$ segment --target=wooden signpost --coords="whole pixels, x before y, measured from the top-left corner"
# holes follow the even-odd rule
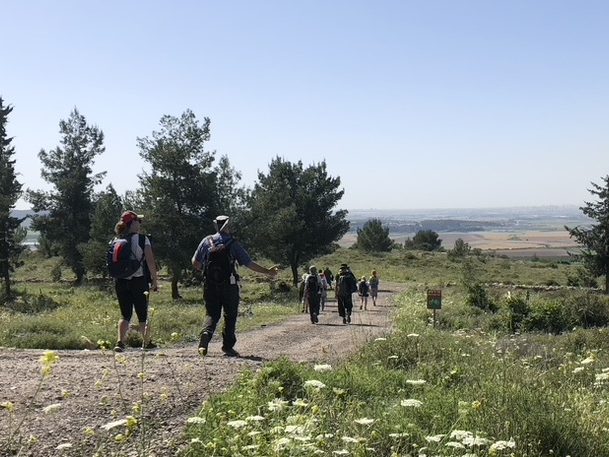
[[[442,289],[427,289],[427,308],[433,310],[433,326],[435,329],[436,321],[436,310],[441,309],[442,299]]]

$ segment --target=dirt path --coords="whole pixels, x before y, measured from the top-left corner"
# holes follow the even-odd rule
[[[21,456],[93,455],[100,442],[110,443],[100,426],[133,414],[133,405],[143,399],[147,430],[145,434],[150,440],[147,456],[172,456],[183,442],[183,432],[187,418],[197,414],[203,402],[211,396],[228,389],[243,370],[260,368],[264,363],[284,357],[297,362],[338,362],[370,340],[388,332],[391,325],[392,295],[398,286],[384,284],[386,290],[380,292],[376,308],[369,304],[368,311],[360,311],[357,301],[351,325],[344,325],[336,312],[336,302],[328,303],[318,325],[312,325],[307,315],[300,315],[283,323],[240,334],[236,348],[242,355],[238,358],[226,358],[220,351],[221,343],[215,338],[210,345],[210,354],[203,359],[198,356],[194,345],[146,352],[144,358],[139,350],[131,350],[116,358],[109,351],[57,351],[60,361],[35,398],[20,432],[24,444],[29,440],[32,444],[21,451]],[[15,405],[14,420],[10,426],[13,431],[24,414],[26,404],[31,403],[40,380],[40,358],[44,351],[1,349],[0,354],[0,403],[8,401]],[[138,456],[141,445],[135,436],[116,453],[116,445],[104,444],[104,455]],[[9,422],[7,412],[0,409],[0,456],[8,456],[7,441]],[[55,412],[45,413],[42,409],[52,404],[59,404]],[[96,434],[87,438],[85,431],[89,426]],[[72,446],[61,450],[56,447],[68,443]],[[112,429],[113,436],[124,428]],[[145,373],[143,387],[139,375]]]

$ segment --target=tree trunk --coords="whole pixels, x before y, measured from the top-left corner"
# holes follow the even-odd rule
[[[298,284],[299,279],[298,272],[298,265],[294,263],[291,263],[291,268],[293,276],[293,282],[294,286],[297,286]]]
[[[172,276],[171,285],[171,291],[172,299],[177,299],[182,298],[179,293],[178,284],[179,280],[179,276],[178,275],[174,275]]]
[[[605,294],[609,294],[609,273],[607,273],[605,277]]]
[[[10,279],[8,267],[3,272],[4,274],[5,289],[6,295],[6,299],[9,300],[11,295],[10,283]]]

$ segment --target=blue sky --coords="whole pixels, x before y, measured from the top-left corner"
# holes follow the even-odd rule
[[[609,1],[300,1],[58,1],[0,0],[0,18],[3,38],[0,47],[0,95],[14,107],[7,130],[14,140],[19,178],[29,189],[49,189],[41,179],[38,151],[59,145],[58,123],[75,107],[105,133],[106,154],[96,160],[95,171],[108,170],[105,184],[112,182],[119,192],[137,188],[137,175],[146,165],[139,156],[135,138],[151,135],[163,114],[179,115],[188,108],[213,122],[209,149],[228,155],[233,165],[243,173],[243,183],[251,186],[275,155],[307,164],[326,159],[331,175],[340,175],[345,192],[341,208],[463,208],[581,204],[590,197],[589,185],[609,173]]]

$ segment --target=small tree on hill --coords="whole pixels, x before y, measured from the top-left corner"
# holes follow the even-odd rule
[[[362,228],[357,228],[357,240],[356,245],[358,249],[368,252],[390,252],[394,245],[394,241],[389,238],[389,228],[382,225],[382,221],[380,219],[374,218],[367,221]]]
[[[16,178],[14,154],[14,148],[11,144],[12,139],[7,136],[6,128],[8,121],[8,116],[14,109],[9,105],[5,106],[2,98],[0,96],[0,275],[4,283],[6,297],[11,298],[11,284],[10,275],[14,268],[20,265],[19,257],[24,248],[21,243],[25,235],[25,231],[19,228],[23,219],[12,217],[10,214],[21,194],[22,185]]]
[[[88,125],[84,116],[74,109],[67,120],[60,120],[61,145],[50,151],[40,150],[39,157],[42,163],[41,176],[55,188],[49,192],[28,190],[28,198],[35,212],[48,211],[46,215],[38,214],[33,217],[33,228],[40,231],[42,235],[50,245],[56,246],[63,259],[76,275],[76,283],[80,284],[86,272],[79,246],[89,240],[90,220],[93,208],[92,198],[95,185],[100,183],[105,173],[92,174],[92,167],[95,157],[103,153],[105,149],[103,145],[104,134],[98,127]]]
[[[595,202],[586,202],[580,209],[585,215],[597,222],[589,228],[584,227],[564,228],[570,233],[568,234],[584,247],[579,255],[582,260],[585,267],[590,274],[594,276],[604,276],[605,280],[605,293],[609,295],[609,175],[602,178],[604,185],[599,185],[592,183],[593,188],[588,191],[599,199]]]
[[[438,233],[431,230],[419,230],[412,239],[409,238],[405,240],[404,247],[407,249],[429,251],[435,251],[440,249],[442,241],[439,237]]]
[[[448,251],[448,258],[453,259],[463,258],[467,256],[471,253],[471,248],[469,244],[465,242],[462,238],[458,238],[455,242],[453,249]]]

